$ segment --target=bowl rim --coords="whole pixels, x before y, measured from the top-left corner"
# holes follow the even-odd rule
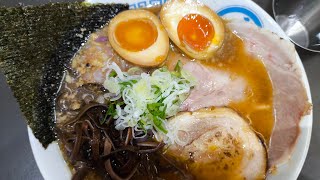
[[[38,140],[34,136],[31,129],[28,126],[28,131],[29,139],[36,162],[44,179],[57,179],[57,176],[61,175],[62,172],[58,171],[58,175],[52,172],[52,168],[48,170],[48,162],[42,157],[43,153],[50,152],[60,156],[52,161],[58,161],[59,165],[66,166],[62,168],[68,168],[64,170],[65,175],[58,179],[68,179],[64,177],[71,177],[71,173],[64,160],[58,146],[56,142],[50,144],[47,150],[44,150],[42,146]],[[303,137],[301,132],[297,140],[304,138],[305,143],[303,147],[299,147],[302,152],[299,152],[299,156],[297,162],[293,162],[290,158],[287,164],[287,161],[284,165],[292,163],[297,164],[293,170],[293,171],[286,175],[290,175],[290,179],[297,179],[298,176],[304,164],[310,144],[313,116],[313,109],[311,109],[309,114],[302,117],[299,124],[300,130],[304,133]],[[254,2],[250,0],[245,0],[240,3],[244,4],[248,4],[248,6],[252,7],[256,10],[261,14],[275,31],[279,33],[278,35],[288,40],[291,39],[287,36],[276,22],[267,12]],[[308,98],[308,100],[312,105],[312,101],[309,83],[307,77],[304,67],[300,58],[296,50],[296,52],[297,64],[301,71],[301,80],[305,86]],[[110,3],[114,2],[121,3],[136,3],[140,0],[85,0],[88,2],[94,2],[101,1],[105,3]],[[278,176],[277,172],[273,178],[273,173],[269,179],[281,179],[282,176]],[[227,1],[233,3],[237,4],[238,0],[231,0]],[[215,3],[209,0],[200,0],[202,2]],[[293,150],[294,152],[298,147],[298,141]],[[227,2],[223,0],[218,0],[224,3],[228,3]],[[167,1],[165,0],[159,0],[162,1]]]

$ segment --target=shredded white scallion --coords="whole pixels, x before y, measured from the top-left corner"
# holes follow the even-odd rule
[[[166,143],[171,143],[174,141],[167,125],[167,118],[175,115],[179,110],[180,105],[187,97],[191,89],[195,84],[194,78],[180,67],[176,71],[171,72],[165,68],[156,69],[152,74],[142,73],[139,75],[133,75],[126,72],[122,72],[118,65],[115,63],[111,63],[108,68],[113,72],[114,76],[109,76],[109,73],[103,85],[109,92],[104,97],[114,101],[119,100],[121,97],[123,101],[123,105],[116,105],[114,118],[116,119],[115,124],[116,129],[123,130],[129,127],[133,127],[133,137],[138,138],[145,135],[135,136],[135,132],[143,133],[145,134],[150,130],[153,132],[158,141],[162,140]]]

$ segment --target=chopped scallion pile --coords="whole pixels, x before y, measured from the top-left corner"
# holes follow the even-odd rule
[[[107,75],[103,86],[109,91],[108,96],[112,95],[111,101],[117,101],[122,98],[124,105],[113,104],[115,112],[106,112],[111,115],[117,120],[115,121],[116,129],[121,130],[131,126],[136,131],[141,131],[145,133],[149,130],[153,131],[156,138],[164,138],[163,141],[169,141],[167,125],[167,118],[175,115],[179,110],[180,105],[187,97],[191,89],[195,84],[194,78],[187,72],[183,70],[180,60],[172,73],[165,66],[156,70],[152,74],[142,73],[139,75],[130,75],[127,73],[121,71],[117,64],[113,63],[109,66],[111,72]]]

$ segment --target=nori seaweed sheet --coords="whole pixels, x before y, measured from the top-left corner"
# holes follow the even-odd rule
[[[66,67],[90,34],[104,25],[120,11],[128,9],[128,5],[120,4],[100,4],[88,6],[80,3],[52,3],[39,6],[31,6],[11,8],[0,8],[0,68],[5,75],[8,83],[12,90],[28,123],[37,139],[46,147],[53,141],[57,139],[54,129],[55,125],[55,116],[54,111],[55,101]]]

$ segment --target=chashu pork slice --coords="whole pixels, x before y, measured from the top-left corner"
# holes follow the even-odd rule
[[[174,143],[168,146],[166,153],[167,156],[177,161],[197,179],[245,179],[249,180],[258,179],[264,179],[266,174],[267,162],[267,156],[265,147],[256,134],[245,120],[232,110],[228,108],[218,108],[214,109],[203,109],[193,112],[184,112],[169,120],[168,126],[172,137],[174,139]]]
[[[311,106],[308,100],[305,87],[304,86],[301,79],[301,71],[297,64],[296,52],[293,44],[287,40],[283,39],[267,30],[261,29],[248,23],[231,22],[227,24],[229,28],[244,41],[245,47],[248,52],[253,55],[259,57],[266,67],[267,70],[272,82],[273,87],[275,124],[269,146],[269,165],[272,166],[285,162],[289,159],[291,153],[299,134],[299,123],[302,117],[303,116],[308,113]]]
[[[232,77],[230,73],[225,71],[214,68],[211,68],[196,62],[187,62],[183,67],[183,69],[191,73],[196,80],[197,84],[191,92],[189,96],[183,103],[180,107],[182,111],[194,111],[202,108],[216,106],[214,107],[218,107],[227,106],[231,102],[237,102],[243,100],[245,97],[245,90],[247,87],[247,82],[241,77]]]

